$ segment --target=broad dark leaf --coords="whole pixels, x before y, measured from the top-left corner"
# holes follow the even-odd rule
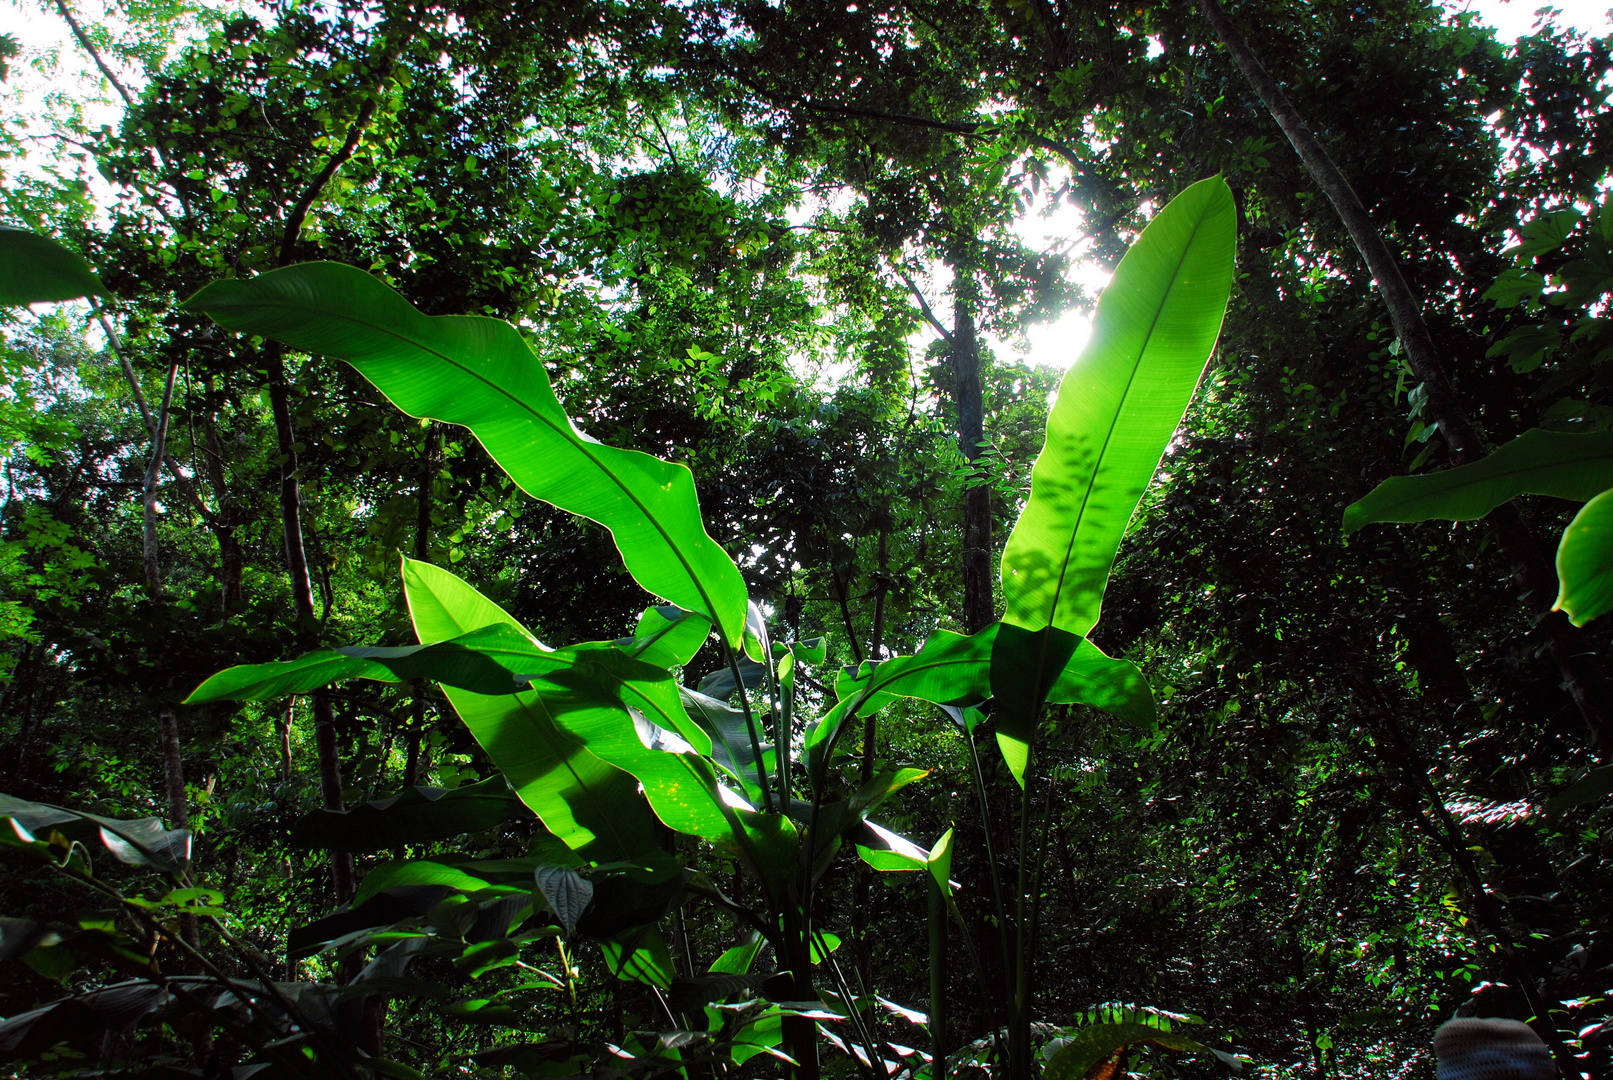
[[[296,847],[354,852],[375,851],[484,831],[521,817],[531,821],[530,813],[501,775],[454,789],[415,786],[394,797],[365,803],[344,811],[316,810],[305,815],[293,826],[290,841]]]
[[[584,912],[592,901],[595,892],[593,884],[579,875],[574,869],[565,866],[545,865],[537,868],[534,874],[535,886],[567,935],[574,933]]]
[[[44,844],[53,832],[71,840],[81,841],[95,837],[120,861],[132,865],[150,866],[175,879],[182,877],[190,859],[191,833],[187,830],[167,830],[158,818],[118,820],[0,795],[0,845],[31,846]]]

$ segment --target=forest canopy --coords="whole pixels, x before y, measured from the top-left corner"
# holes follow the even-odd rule
[[[1509,43],[1473,15],[1414,0],[992,1],[626,0],[47,4],[29,16],[59,24],[92,83],[38,90],[52,64],[0,33],[0,453],[0,1076],[919,1079],[1433,1078],[1432,1032],[1453,1015],[1527,1021],[1562,1078],[1605,1077],[1613,1054],[1613,761],[1613,390],[1613,42],[1551,21]],[[1073,313],[1091,332],[1053,357],[1028,342]]]

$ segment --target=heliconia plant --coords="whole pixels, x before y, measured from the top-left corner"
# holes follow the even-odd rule
[[[1088,640],[1117,548],[1214,348],[1230,290],[1236,230],[1231,192],[1219,177],[1195,184],[1157,213],[1118,267],[1096,310],[1090,343],[1064,378],[1033,473],[1031,495],[1003,555],[1004,620],[968,637],[938,629],[919,652],[850,670],[835,680],[836,702],[816,721],[804,716],[795,682],[803,666],[823,662],[818,643],[774,643],[733,562],[706,533],[688,468],[593,441],[564,414],[542,364],[512,325],[476,316],[427,317],[370,274],[336,263],[309,263],[207,286],[184,305],[227,328],[346,361],[409,416],[465,425],[527,493],[605,526],[635,581],[667,604],[646,612],[632,638],[551,648],[455,574],[411,559],[403,563],[404,590],[420,645],[408,649],[346,648],[221,672],[193,692],[190,702],[276,699],[349,678],[434,679],[523,803],[535,813],[578,880],[608,878],[622,864],[641,867],[636,886],[659,897],[647,923],[593,927],[619,975],[665,984],[670,966],[657,922],[684,890],[705,896],[771,949],[778,969],[765,985],[779,1053],[800,1078],[816,1076],[820,1020],[844,1019],[863,1056],[889,1054],[857,1019],[857,993],[826,963],[828,989],[815,969],[832,949],[812,913],[816,886],[848,843],[875,869],[929,871],[950,900],[950,840],[928,849],[878,826],[868,815],[922,772],[900,769],[858,786],[839,777],[834,749],[849,720],[900,696],[990,716],[990,726],[1013,777],[1023,788],[1041,715],[1049,703],[1085,703],[1142,726],[1153,721],[1151,692],[1134,664],[1107,656]],[[1032,946],[1026,902],[1035,869],[1022,857],[1013,924],[1018,930],[1007,1051],[1008,1075],[1029,1076]],[[762,901],[747,908],[676,864],[657,825],[714,845],[745,867]],[[714,632],[723,667],[697,690],[682,686],[672,672],[689,665]],[[354,913],[393,885],[442,877],[434,868],[398,869],[350,905]],[[1021,806],[1021,855],[1028,853],[1029,804]],[[931,1074],[946,1072],[942,1047]],[[565,922],[589,929],[584,912]]]
[[[625,1071],[776,1055],[802,1080],[817,1077],[820,1037],[854,1054],[869,1077],[902,1055],[865,1020],[869,992],[848,982],[832,955],[839,939],[818,921],[820,884],[848,847],[875,870],[917,872],[931,893],[931,1053],[913,1071],[936,1080],[948,1073],[944,1020],[945,919],[955,918],[982,981],[986,978],[954,897],[952,831],[926,847],[882,827],[870,815],[925,771],[894,768],[865,782],[842,772],[837,746],[851,720],[901,697],[935,704],[960,724],[972,760],[981,813],[989,815],[977,736],[989,730],[1020,793],[1017,883],[992,882],[1009,982],[996,1059],[1009,1077],[1030,1078],[1036,860],[1029,789],[1038,728],[1049,704],[1087,704],[1142,728],[1154,722],[1154,704],[1142,672],[1089,641],[1117,549],[1214,348],[1231,287],[1236,221],[1229,187],[1219,177],[1194,184],[1156,214],[1119,265],[1095,312],[1091,340],[1064,377],[1033,472],[1031,494],[1002,556],[1003,619],[970,636],[938,628],[919,651],[839,673],[822,716],[809,715],[802,670],[825,663],[822,641],[774,642],[733,561],[706,533],[688,468],[591,439],[563,411],[542,363],[511,324],[479,316],[426,316],[369,273],[337,263],[308,263],[207,286],[183,305],[229,329],[346,361],[407,415],[466,426],[523,491],[608,528],[632,578],[660,600],[623,639],[551,647],[456,574],[407,558],[401,572],[417,646],[318,650],[285,662],[233,667],[206,680],[187,701],[265,701],[310,692],[343,679],[434,680],[503,777],[450,792],[421,788],[347,811],[317,810],[296,827],[296,842],[343,851],[379,850],[484,828],[528,811],[538,819],[528,859],[491,861],[445,856],[394,860],[372,869],[348,905],[290,936],[290,954],[377,952],[346,994],[410,994],[434,1001],[445,1017],[517,1025],[505,992],[443,1003],[440,985],[408,974],[415,957],[446,956],[470,978],[518,961],[523,947],[553,938],[562,969],[525,986],[574,994],[576,940],[595,941],[614,975],[665,989],[687,1028],[611,1049]],[[703,975],[677,975],[662,923],[693,897],[734,920],[739,941]],[[680,858],[667,830],[711,846],[745,870],[754,900],[733,897]],[[523,1043],[471,1056],[477,1064],[575,1070],[574,1047]],[[678,678],[713,641],[721,664],[693,688]],[[774,971],[753,973],[767,946]]]

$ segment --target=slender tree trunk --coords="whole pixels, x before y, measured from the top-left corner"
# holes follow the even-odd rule
[[[1427,391],[1426,413],[1438,426],[1458,465],[1485,458],[1489,450],[1460,404],[1436,352],[1418,302],[1401,273],[1400,268],[1349,183],[1250,48],[1217,0],[1199,0],[1201,10],[1302,160],[1312,179],[1330,200],[1376,282],[1410,367]],[[1551,611],[1557,578],[1539,543],[1514,503],[1496,508],[1484,521],[1509,564],[1523,601],[1546,639],[1567,689],[1586,722],[1592,744],[1599,745],[1601,731],[1613,716],[1613,695],[1590,640],[1560,612]],[[1598,755],[1606,760],[1605,746]]]
[[[153,446],[145,475],[142,495],[143,515],[143,567],[146,585],[153,601],[161,602],[162,591],[158,545],[157,514],[157,489],[166,452],[166,441],[170,420],[172,399],[179,367],[177,360],[170,367],[153,435]]]
[[[172,829],[188,829],[190,825],[177,716],[172,708],[164,708],[159,711],[161,730],[161,743],[165,767],[165,783]]]
[[[871,945],[868,935],[869,903],[872,874],[871,868],[859,861],[856,868],[853,884],[852,919],[853,939],[856,943],[858,971],[864,986],[873,987]],[[875,606],[869,655],[876,662],[882,659],[887,590],[885,579],[888,572],[888,528],[882,528],[879,534],[876,565]],[[865,784],[873,778],[877,754],[878,712],[872,711],[864,718],[862,738],[861,779]]]
[[[282,351],[278,343],[270,341],[266,347],[271,405],[281,460],[280,473],[282,536],[298,629],[299,647],[306,650],[317,646],[318,628],[313,606],[312,586],[302,528],[298,460]],[[322,807],[329,810],[345,810],[342,791],[340,758],[336,739],[334,715],[328,694],[321,689],[308,695],[313,713]],[[343,903],[354,894],[357,882],[351,854],[332,851],[332,884],[336,903]]]
[[[318,628],[313,614],[312,589],[300,513],[301,506],[294,423],[291,415],[283,349],[278,341],[267,341],[264,355],[279,454],[283,543],[300,635],[305,646],[317,643]],[[357,149],[381,99],[381,91],[399,52],[414,32],[412,28],[378,64],[373,92],[366,96],[340,147],[332,154],[289,209],[276,258],[276,267],[285,267],[294,260],[303,222],[329,183]],[[328,695],[322,690],[311,693],[323,807],[335,810],[344,809],[334,719]],[[332,852],[332,882],[337,903],[343,903],[355,893],[356,877],[351,854]]]
[[[983,396],[978,338],[972,310],[973,301],[971,284],[961,280],[957,287],[951,345],[956,381],[955,395],[958,414],[958,444],[964,459],[972,463],[981,455],[983,436]],[[980,476],[973,476],[964,498],[963,571],[964,592],[964,622],[971,634],[990,624],[994,613],[991,555],[992,551],[991,488]]]
[[[442,426],[433,421],[427,428],[425,450],[417,493],[417,519],[412,556],[418,561],[429,561],[435,479],[442,462]],[[403,788],[417,784],[421,740],[424,733],[427,710],[427,682],[417,679],[413,685],[414,693],[411,722],[406,732],[406,753]]]
[[[229,490],[224,462],[224,448],[218,433],[216,419],[210,412],[204,419],[207,466],[217,508],[210,525],[219,547],[220,561],[219,579],[221,619],[226,618],[240,603],[245,560],[243,550],[235,531],[236,522],[235,503]]]
[[[168,456],[166,444],[179,365],[177,361],[170,364],[159,409],[152,426],[152,445],[142,489],[143,570],[146,586],[153,604],[165,605],[160,564],[158,537],[157,493],[163,465]],[[188,830],[190,824],[178,719],[173,709],[166,706],[158,710],[159,734],[171,828]],[[193,949],[200,946],[199,928],[194,916],[180,918],[180,934]],[[202,1034],[193,1045],[200,1061],[212,1045],[210,1037]],[[200,968],[188,957],[182,966],[187,974],[200,974]]]
[[[154,424],[153,443],[144,480],[143,494],[143,567],[146,586],[154,604],[164,604],[158,545],[157,488],[166,454],[166,440],[171,418],[171,407],[179,366],[177,361],[170,365],[159,410]],[[171,707],[159,709],[160,739],[164,762],[165,782],[172,829],[189,829],[189,817],[177,716]],[[194,933],[194,923],[188,929]]]
[[[33,735],[33,704],[39,669],[44,650],[25,641],[23,655],[18,665],[18,672],[7,689],[8,705],[20,699],[19,720],[16,752],[11,786],[15,789],[22,779],[25,770],[27,754]]]

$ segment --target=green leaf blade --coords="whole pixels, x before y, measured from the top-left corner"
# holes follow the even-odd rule
[[[1031,496],[1006,545],[1001,565],[1006,621],[1033,631],[1048,625],[1084,637],[1098,619],[1104,587],[1120,541],[1197,384],[1218,336],[1230,289],[1235,238],[1235,214],[1229,187],[1216,177],[1193,185],[1159,212],[1122,261],[1098,305],[1088,345],[1065,376],[1049,418],[1046,443],[1033,469]]]
[[[704,530],[691,472],[685,467],[636,451],[607,446],[578,431],[555,397],[547,372],[515,328],[502,320],[468,316],[427,316],[379,280],[343,263],[315,262],[283,268],[248,281],[226,280],[209,284],[184,304],[187,310],[203,312],[231,330],[274,338],[296,349],[346,360],[406,414],[466,426],[517,484],[530,495],[601,524],[610,530],[630,574],[644,589],[686,609],[706,615],[736,648],[742,641],[747,595],[736,565]]]
[[[485,626],[451,640],[400,648],[359,647],[313,651],[289,661],[232,667],[209,678],[186,699],[186,705],[224,700],[255,701],[306,693],[335,682],[359,678],[396,684],[419,677],[488,695],[515,693],[528,681],[527,676],[554,666],[558,662],[552,651],[540,646],[525,632],[509,626]]]
[[[659,825],[639,789],[638,780],[590,752],[580,739],[560,727],[539,693],[529,690],[511,695],[490,696],[453,688],[443,688],[449,702],[525,803],[554,835],[584,858],[596,862],[631,861],[661,852]],[[424,562],[404,561],[405,594],[418,636],[427,641],[454,637],[496,622],[525,632],[512,617],[453,574]]]
[[[448,790],[421,786],[409,787],[397,796],[365,803],[341,811],[317,809],[303,816],[291,829],[290,845],[307,849],[327,848],[350,852],[377,851],[493,829],[508,820],[525,817],[528,812],[501,776]]]
[[[1556,557],[1556,566],[1560,582],[1560,591],[1553,608],[1566,612],[1575,626],[1582,626],[1613,609],[1613,487],[1587,502],[1564,532]]]
[[[1099,1024],[1077,1030],[1067,1040],[1049,1059],[1043,1071],[1043,1080],[1082,1080],[1132,1046],[1145,1044],[1176,1052],[1207,1053],[1210,1049],[1196,1041],[1153,1026],[1131,1022]]]
[[[1500,505],[1522,494],[1539,494],[1586,502],[1613,485],[1613,431],[1568,433],[1531,429],[1477,462],[1429,474],[1391,477],[1345,510],[1344,527],[1346,534],[1377,522],[1411,523],[1429,520],[1472,520],[1481,518]]]

